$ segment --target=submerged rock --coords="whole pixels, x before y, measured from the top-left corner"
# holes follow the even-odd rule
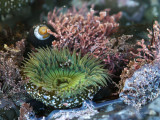
[[[145,105],[149,103],[159,96],[160,92],[160,69],[158,65],[159,64],[153,64],[155,65],[150,64],[146,64],[136,71],[134,73],[131,78],[126,79],[124,87],[121,93],[120,94],[120,98],[123,99],[126,104],[134,106],[137,108],[139,108],[143,105]]]

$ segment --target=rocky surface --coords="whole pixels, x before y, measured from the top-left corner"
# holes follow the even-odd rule
[[[145,106],[142,106],[141,110],[140,108],[139,110],[132,106],[125,105],[123,102],[118,99],[116,101],[108,103],[104,106],[99,108],[98,109],[93,106],[86,104],[86,109],[80,110],[80,108],[77,112],[77,110],[62,110],[53,112],[47,117],[43,117],[38,119],[32,116],[32,120],[53,120],[51,119],[60,120],[72,120],[70,119],[77,120],[115,120],[159,120],[160,118],[160,97],[159,97],[149,104]]]

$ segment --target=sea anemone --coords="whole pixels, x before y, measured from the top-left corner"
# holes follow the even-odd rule
[[[88,54],[84,55],[86,56],[81,57],[81,53],[77,56],[75,51],[71,54],[68,49],[65,48],[60,50],[56,49],[51,49],[47,47],[48,48],[40,48],[36,50],[39,52],[34,52],[29,54],[29,58],[25,60],[24,65],[24,73],[27,78],[29,78],[26,87],[26,89],[31,96],[36,99],[40,101],[41,101],[47,105],[53,106],[55,108],[71,108],[76,107],[82,105],[82,102],[87,99],[92,99],[94,94],[102,87],[106,86],[108,81],[110,80],[106,69],[103,69],[103,64],[102,66],[101,61],[94,57]]]

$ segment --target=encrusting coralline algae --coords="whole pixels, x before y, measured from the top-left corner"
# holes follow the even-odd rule
[[[146,104],[152,101],[159,96],[160,92],[160,69],[158,65],[159,64],[150,65],[152,64],[147,64],[143,66],[135,72],[134,73],[131,78],[127,79],[124,86],[123,91],[120,95],[121,98],[125,100],[123,101],[129,105],[135,106],[136,108],[140,108],[141,106]]]
[[[13,96],[15,94],[24,91],[22,90],[24,83],[24,81],[22,81],[22,77],[20,73],[20,69],[19,67],[23,59],[23,55],[25,48],[25,40],[23,39],[20,41],[16,42],[16,47],[9,47],[6,45],[4,45],[6,52],[5,52],[1,50],[0,53],[0,94],[1,92],[4,98],[9,96]]]
[[[149,30],[148,29],[149,33],[148,36],[151,40],[151,44],[147,47],[144,43],[144,39],[140,42],[138,42],[138,45],[142,47],[138,49],[137,58],[138,56],[137,60],[142,63],[140,68],[138,69],[135,68],[135,71],[131,77],[126,79],[124,85],[123,89],[119,96],[120,96],[121,100],[122,98],[126,104],[134,106],[139,109],[142,105],[146,105],[148,103],[152,101],[159,96],[160,92],[160,70],[159,61],[160,55],[160,43],[159,39],[160,35],[160,27],[157,20],[153,26],[153,31]],[[127,72],[128,75],[131,74],[131,68],[129,71],[127,67],[124,71]],[[132,66],[138,67],[135,65],[138,65],[137,62],[134,62]],[[145,59],[145,63],[149,63],[147,64],[143,64],[143,63]],[[124,75],[120,77],[123,78]]]

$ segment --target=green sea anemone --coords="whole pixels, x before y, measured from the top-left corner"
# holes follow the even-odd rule
[[[29,54],[29,58],[25,60],[24,65],[24,73],[27,78],[29,78],[29,81],[27,85],[26,84],[26,89],[29,94],[36,99],[41,101],[47,105],[50,105],[56,108],[71,108],[76,107],[81,105],[83,101],[87,99],[91,99],[96,92],[102,87],[107,85],[107,81],[110,81],[107,70],[103,69],[103,65],[99,63],[101,63],[101,61],[94,57],[90,55],[86,54],[85,56],[81,57],[80,53],[77,57],[75,50],[72,54],[71,54],[67,48],[66,50],[66,48],[62,50],[47,48],[40,48],[36,50],[39,52],[34,52]]]

